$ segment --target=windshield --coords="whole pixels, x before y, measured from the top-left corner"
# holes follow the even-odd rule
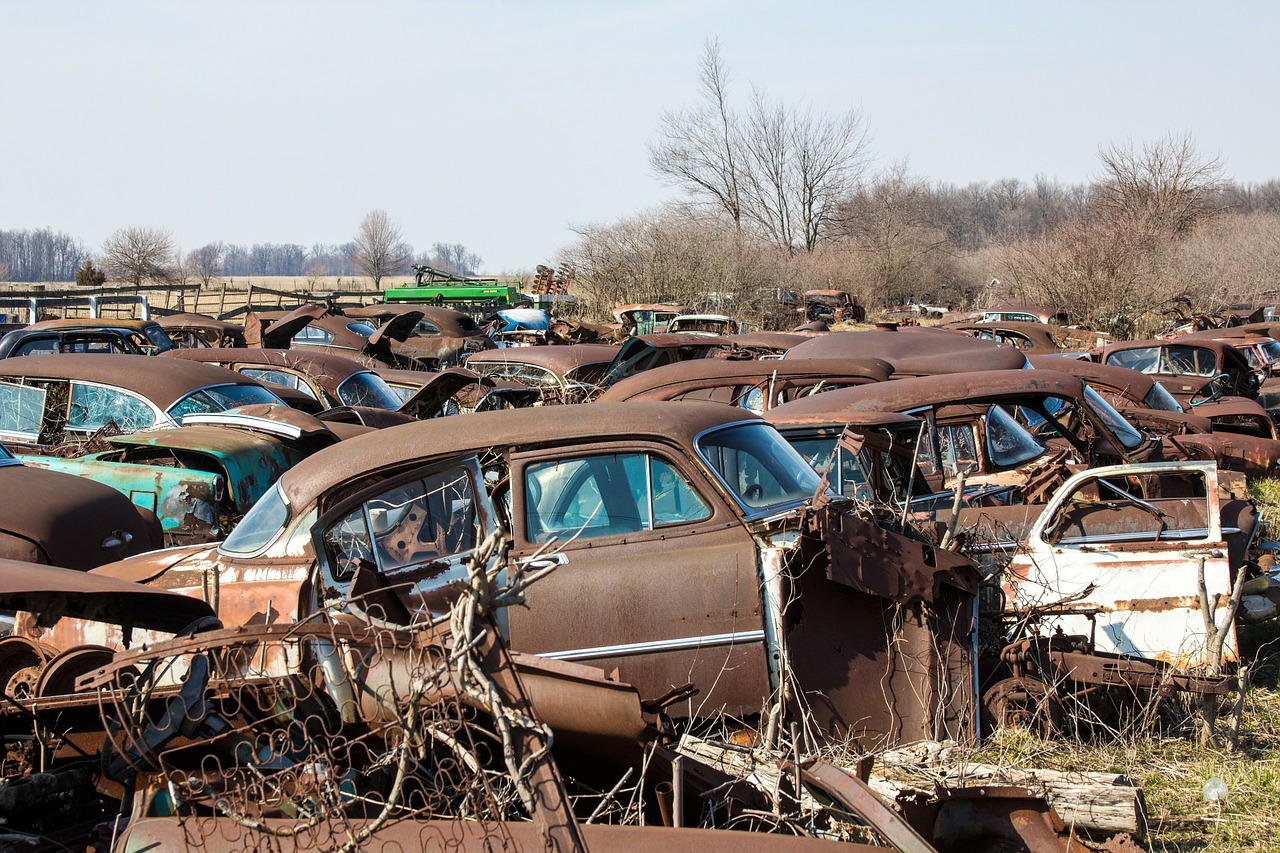
[[[285,402],[263,386],[240,384],[227,384],[202,388],[185,396],[167,410],[167,414],[176,420],[187,414],[221,412],[233,408],[255,404],[271,404],[285,406]]]
[[[288,507],[281,494],[278,482],[253,505],[219,548],[220,552],[236,555],[253,555],[265,548],[276,536],[288,519]]]
[[[372,372],[360,372],[350,376],[337,387],[337,396],[343,404],[351,406],[360,406],[391,410],[398,409],[402,402],[392,388],[379,376]]]
[[[872,495],[868,480],[868,461],[862,457],[869,453],[865,450],[856,455],[838,443],[838,436],[822,436],[818,437],[800,437],[789,439],[790,443],[815,472],[820,473],[831,464],[833,451],[836,456],[836,463],[827,472],[828,484],[839,494],[863,500],[872,500]]]
[[[1143,404],[1151,409],[1178,412],[1183,412],[1182,406],[1177,401],[1160,382],[1154,382],[1152,387],[1143,399]]]
[[[1046,448],[1042,445],[1007,412],[998,406],[994,405],[988,409],[986,423],[986,435],[987,455],[992,466],[998,468],[1017,467],[1038,458],[1046,452]]]
[[[1263,359],[1266,364],[1270,364],[1280,359],[1280,341],[1268,340],[1258,346],[1262,354]]]
[[[715,430],[704,434],[696,442],[697,452],[719,477],[739,504],[754,515],[793,507],[813,497],[820,487],[821,479],[772,426],[762,423],[750,423]]]
[[[1143,444],[1144,436],[1135,428],[1116,410],[1108,403],[1090,386],[1086,384],[1084,388],[1084,398],[1088,406],[1095,414],[1117,438],[1126,450],[1135,450]]]

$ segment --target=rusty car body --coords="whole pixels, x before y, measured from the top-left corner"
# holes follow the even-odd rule
[[[493,348],[495,343],[485,330],[468,314],[447,307],[416,304],[411,307],[383,304],[342,308],[343,316],[369,321],[377,327],[395,321],[402,315],[411,311],[421,315],[412,328],[410,336],[403,341],[393,340],[392,350],[403,349],[403,355],[419,358],[433,359],[442,366],[457,365],[469,353]]]
[[[399,313],[377,326],[369,320],[347,317],[325,305],[308,303],[290,311],[250,311],[245,318],[246,340],[250,347],[269,349],[304,348],[338,355],[373,366],[379,363],[394,367],[413,369],[427,369],[439,366],[430,346],[420,351],[410,343],[414,328],[423,315],[417,308]]]
[[[55,356],[32,356],[0,361],[0,440],[12,443],[47,445],[85,438],[110,423],[124,431],[178,424],[184,415],[219,411],[250,404],[283,404],[281,399],[260,382],[215,366],[169,358],[132,355],[68,354]]]
[[[866,312],[862,305],[846,291],[826,289],[805,290],[803,312],[808,321],[845,322],[860,323],[866,321]]]
[[[1109,345],[1093,351],[1093,359],[1109,365],[1131,368],[1156,377],[1179,402],[1194,408],[1203,402],[1226,396],[1257,397],[1261,381],[1244,356],[1230,344],[1218,340],[1184,336],[1167,340],[1137,340]]]
[[[986,321],[982,322],[948,324],[948,328],[985,340],[992,340],[1004,345],[1050,353],[1064,351],[1084,351],[1113,342],[1109,336],[1094,332],[1039,322]]]
[[[0,337],[0,358],[63,353],[119,353],[151,355],[171,349],[174,343],[162,327],[153,321],[122,319],[71,318],[40,321],[9,332]]]
[[[339,406],[358,407],[394,411],[405,404],[373,368],[364,363],[336,354],[309,349],[211,348],[173,350],[166,358],[215,365],[266,384],[291,389],[313,400],[315,405],[308,410],[316,413]]]
[[[760,413],[793,399],[838,388],[888,380],[893,374],[892,366],[880,359],[863,358],[859,359],[803,359],[755,361],[707,359],[675,363],[646,370],[612,385],[598,398],[602,402],[621,402],[631,400],[708,400],[729,404]]]
[[[619,305],[612,310],[613,319],[620,324],[623,337],[650,335],[667,331],[670,320],[688,311],[683,305],[665,303],[639,303]]]
[[[162,546],[160,526],[154,514],[139,510],[115,489],[84,479],[27,465],[0,445],[0,529],[0,558],[60,566],[78,570],[86,570],[124,557],[149,551]]]
[[[988,675],[983,700],[997,718],[1009,710],[1046,728],[1053,727],[1063,695],[1086,696],[1101,689],[1155,697],[1180,690],[1221,695],[1235,687],[1231,672],[1237,659],[1235,606],[1231,594],[1245,573],[1244,558],[1256,532],[1256,515],[1248,501],[1231,499],[1213,462],[1166,462],[1096,468],[1074,474],[1050,499],[1011,554],[1001,576],[1004,618],[1020,633],[1000,653],[1000,665]],[[1148,498],[1137,495],[1134,484],[1145,479]]]
[[[158,317],[156,321],[168,334],[176,347],[247,347],[244,326],[225,320],[217,319],[200,314],[179,312]]]
[[[268,601],[267,622],[296,620],[336,608],[366,612],[373,600],[389,614],[437,612],[457,593],[453,585],[479,540],[505,524],[512,531],[511,560],[553,570],[526,593],[528,608],[506,612],[504,630],[514,647],[549,658],[615,668],[646,697],[656,697],[691,680],[702,693],[681,715],[783,713],[808,704],[818,725],[871,744],[942,732],[965,739],[973,726],[969,627],[977,574],[970,561],[888,529],[821,494],[818,478],[763,420],[718,404],[685,402],[550,407],[470,415],[465,432],[440,419],[399,427],[322,450],[284,474],[218,549],[176,549],[107,566],[103,573],[208,597],[210,577],[218,577],[219,615],[227,625],[261,621]],[[886,692],[867,695],[860,672],[869,663]]]
[[[466,358],[465,367],[491,380],[517,383],[538,391],[540,403],[576,403],[591,400],[598,394],[605,374],[619,351],[619,347],[607,344],[575,344],[571,345],[502,348],[472,354]]]
[[[958,332],[928,327],[903,327],[891,330],[880,329],[849,332],[832,332],[797,343],[782,356],[783,360],[804,359],[878,358],[890,363],[897,377],[993,370],[1021,369],[1027,365],[1025,354],[1015,348],[998,346],[995,342],[975,339]]]

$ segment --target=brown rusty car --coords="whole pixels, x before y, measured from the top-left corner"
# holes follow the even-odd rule
[[[282,400],[261,382],[215,366],[173,359],[133,355],[70,354],[53,356],[34,356],[0,361],[0,440],[45,445],[86,437],[111,422],[124,431],[177,424],[187,414],[214,412],[251,404],[282,404]]]
[[[592,399],[597,395],[605,373],[619,351],[619,347],[605,344],[576,344],[564,346],[509,347],[474,353],[465,360],[467,368],[487,378],[518,383],[537,390],[541,403],[576,403]]]
[[[864,358],[860,359],[816,359],[727,361],[718,359],[681,362],[647,370],[614,384],[599,397],[600,402],[619,402],[631,400],[707,400],[729,404],[760,413],[794,399],[838,388],[888,380],[893,374],[892,366],[880,359]]]
[[[996,342],[977,340],[959,332],[928,327],[905,327],[893,330],[881,329],[851,332],[833,332],[800,342],[786,352],[783,360],[810,359],[878,358],[890,363],[897,377],[931,375],[989,370],[1021,369],[1027,365],[1025,354],[1016,348],[999,346]]]
[[[1227,396],[1257,397],[1261,380],[1244,356],[1229,343],[1195,336],[1184,336],[1166,340],[1139,340],[1113,344],[1093,351],[1093,359],[1105,364],[1133,369],[1157,378],[1180,403],[1195,407],[1204,402]]]
[[[78,570],[86,570],[130,555],[143,553],[162,546],[163,540],[160,523],[155,514],[138,508],[127,497],[111,487],[76,476],[24,465],[0,444],[0,552],[0,558],[61,566]]]
[[[969,560],[887,529],[822,492],[819,480],[770,425],[749,414],[717,404],[686,402],[562,406],[467,415],[464,429],[453,419],[427,421],[356,438],[316,454],[285,474],[218,549],[178,549],[115,564],[102,572],[210,598],[217,577],[218,614],[226,625],[298,620],[323,611],[378,612],[395,622],[445,607],[477,544],[501,527],[511,531],[510,559],[552,570],[525,593],[528,607],[510,609],[504,630],[514,648],[559,660],[580,661],[617,671],[650,699],[692,682],[701,693],[685,715],[780,713],[807,704],[822,728],[879,744],[944,733],[966,739],[974,726],[969,624],[978,575]],[[869,678],[883,689],[866,691]]]

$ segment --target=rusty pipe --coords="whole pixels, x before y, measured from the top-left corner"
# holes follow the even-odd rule
[[[655,796],[663,825],[669,828],[674,826],[673,819],[673,785],[669,782],[659,782],[654,789]]]

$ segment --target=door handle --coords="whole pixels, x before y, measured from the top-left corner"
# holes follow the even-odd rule
[[[532,556],[521,560],[522,565],[524,569],[532,571],[540,571],[568,564],[569,561],[568,556],[561,552],[545,554]]]

